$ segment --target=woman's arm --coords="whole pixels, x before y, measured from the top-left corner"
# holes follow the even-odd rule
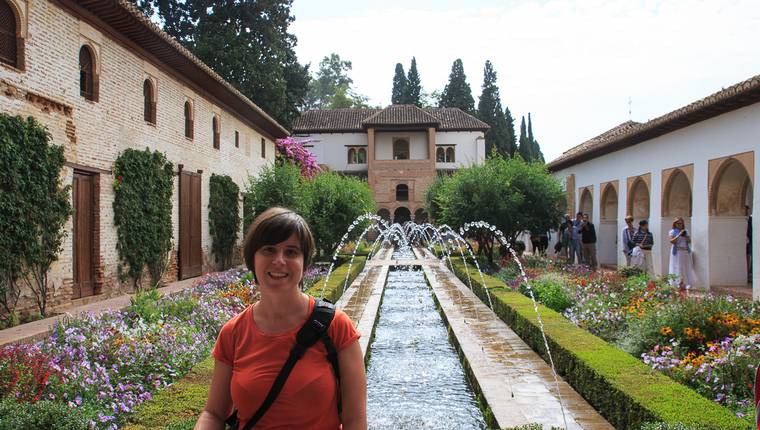
[[[673,235],[673,231],[675,230],[671,230],[669,233],[669,242],[672,244],[676,244],[677,241],[679,236],[680,236],[680,231],[679,234]]]
[[[338,357],[341,379],[340,383],[342,404],[342,414],[341,419],[344,430],[367,430],[366,401],[367,394],[366,385],[366,380],[363,355],[358,340],[357,340],[339,352]]]
[[[209,395],[206,404],[197,421],[194,430],[224,430],[225,426],[225,421],[231,412],[232,406],[232,400],[230,394],[230,384],[232,373],[232,367],[216,359]]]

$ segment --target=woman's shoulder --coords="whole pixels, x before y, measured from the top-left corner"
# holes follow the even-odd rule
[[[222,327],[222,332],[229,331],[236,331],[237,328],[241,326],[251,326],[250,322],[252,305],[250,305],[242,311],[228,320]]]

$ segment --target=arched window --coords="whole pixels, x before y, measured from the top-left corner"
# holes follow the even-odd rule
[[[446,149],[446,152],[445,161],[451,163],[455,162],[455,152],[453,147],[450,147]]]
[[[96,70],[93,53],[90,47],[84,45],[80,48],[79,55],[80,85],[80,95],[88,100],[97,101],[97,86],[98,84],[95,72]]]
[[[357,152],[357,160],[358,164],[364,164],[367,162],[366,159],[366,150],[363,148],[359,148]]]
[[[220,122],[217,116],[215,115],[212,120],[213,145],[214,149],[220,149],[220,126],[219,124]]]
[[[149,79],[145,79],[143,87],[144,101],[144,120],[154,125],[156,124],[156,103],[155,90],[152,81]]]
[[[190,138],[188,139],[193,139],[194,133],[193,108],[189,100],[185,102],[184,109],[185,131],[185,137]]]
[[[0,0],[0,61],[14,67],[21,69],[23,68],[23,39],[20,37],[17,16],[12,6],[5,0]]]
[[[348,164],[356,164],[356,150],[353,148],[349,148],[348,153],[348,161],[347,159]]]
[[[436,162],[445,162],[445,153],[444,148],[440,147],[439,146],[436,150]]]
[[[394,139],[393,144],[393,160],[409,160],[409,141],[406,139]]]
[[[400,184],[396,186],[396,201],[408,201],[409,192],[408,187],[406,184]]]

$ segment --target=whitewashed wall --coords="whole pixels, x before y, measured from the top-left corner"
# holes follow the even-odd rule
[[[651,173],[650,206],[650,229],[655,235],[655,246],[653,250],[655,273],[660,274],[666,273],[670,247],[664,234],[670,226],[671,219],[662,219],[662,170],[693,163],[693,205],[691,221],[695,266],[703,288],[711,285],[742,285],[746,283],[745,235],[746,221],[744,217],[710,217],[708,195],[708,161],[754,150],[754,165],[750,173],[755,188],[751,207],[760,208],[760,196],[756,182],[760,175],[760,103],[722,115],[610,154],[555,172],[554,176],[559,179],[575,174],[575,205],[581,200],[577,188],[594,185],[593,206],[593,219],[600,220],[600,183],[619,180],[617,230],[623,227],[623,219],[626,214],[627,191],[626,186],[628,177]],[[615,240],[611,228],[600,228],[598,247],[601,260],[610,259],[608,243]],[[760,298],[760,271],[755,261],[753,274],[754,298]],[[753,255],[757,256],[760,251],[758,240],[753,240]],[[758,216],[753,216],[753,231],[757,232],[759,227]],[[624,264],[623,254],[616,250],[618,264]]]
[[[443,169],[448,169],[466,167],[475,164],[482,164],[485,159],[485,146],[484,133],[477,131],[464,131],[460,132],[438,132],[436,135],[436,145],[445,145],[454,146],[455,150],[455,163],[436,163],[436,168]]]
[[[397,138],[409,139],[410,147],[410,159],[415,160],[422,160],[428,158],[428,141],[427,132],[413,131],[401,131],[397,132],[375,132],[375,152],[377,160],[393,160],[393,140]]]
[[[350,146],[362,145],[366,151],[368,142],[366,133],[325,133],[323,134],[314,134],[306,136],[298,135],[295,137],[299,140],[307,139],[314,140],[306,144],[308,148],[315,156],[318,164],[326,164],[331,170],[338,171],[350,171],[354,170],[358,171],[367,170],[367,164],[348,164],[348,150]]]

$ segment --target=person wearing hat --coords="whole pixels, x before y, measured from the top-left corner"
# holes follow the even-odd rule
[[[639,247],[644,257],[644,264],[642,267],[649,275],[654,275],[651,252],[654,243],[652,234],[648,228],[648,222],[645,218],[644,220],[639,221],[639,227],[633,237],[632,241],[636,247]]]
[[[621,242],[622,251],[626,259],[626,265],[629,266],[631,265],[631,255],[632,251],[635,246],[633,242],[633,236],[635,235],[636,231],[633,226],[634,217],[628,214],[625,218],[626,226],[622,229],[621,234]]]

